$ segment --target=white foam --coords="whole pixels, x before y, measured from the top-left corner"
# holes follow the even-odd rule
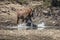
[[[18,30],[19,30],[23,29],[21,30],[26,29],[29,27],[25,25],[27,24],[25,23],[21,23],[23,24],[18,24]],[[45,28],[46,27],[44,22],[43,22],[39,24],[37,24],[38,30],[41,30]]]
[[[27,28],[29,27],[25,25],[27,24],[25,23],[21,23],[23,24],[18,24],[18,30],[28,29]]]
[[[39,31],[40,30],[41,30],[45,28],[46,27],[44,22],[41,23],[37,25]]]

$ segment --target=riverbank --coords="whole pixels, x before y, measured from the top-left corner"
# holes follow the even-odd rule
[[[42,30],[0,30],[0,40],[60,40],[60,30],[52,29],[46,29]]]

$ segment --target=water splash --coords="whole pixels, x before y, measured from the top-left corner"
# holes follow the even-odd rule
[[[41,23],[37,25],[39,31],[40,30],[41,30],[45,28],[46,27],[44,22]]]
[[[23,24],[18,24],[18,30],[22,30],[27,28],[26,23],[21,23]]]
[[[31,25],[29,26],[26,25],[26,23],[19,24],[18,26],[18,30],[24,30],[28,28],[32,29],[35,28],[37,29],[40,30],[44,29],[46,27],[44,22],[41,23],[36,25],[35,24],[32,24],[32,27]],[[33,26],[35,25],[35,27]]]
[[[21,30],[32,29],[36,29],[41,30],[45,28],[46,27],[44,22],[41,23],[36,25],[37,24],[30,23],[32,24],[27,26],[26,24],[28,23],[17,24],[19,25],[16,26],[12,26],[14,27],[7,26],[7,28],[16,29]]]

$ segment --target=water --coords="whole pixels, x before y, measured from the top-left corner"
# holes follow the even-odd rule
[[[19,24],[16,26],[7,26],[6,30],[7,29],[12,29],[15,30],[13,29],[22,30],[29,30],[34,29],[38,30],[49,29],[60,29],[60,27],[58,26],[45,26],[45,24],[46,23],[42,22],[38,24],[30,23],[25,23]]]
[[[26,26],[26,23],[18,24],[18,30],[29,29],[36,29],[41,30],[45,28],[46,27],[44,22],[41,23],[36,25],[37,24],[30,23],[29,25],[29,22]]]
[[[25,23],[21,23],[23,24],[18,24],[18,30],[28,29],[27,28],[29,27],[25,25],[27,24]]]
[[[16,25],[18,26],[14,26],[10,27],[12,26],[7,26],[8,29],[13,29],[24,30],[29,29],[27,30],[32,29],[42,30],[46,27],[44,22],[42,22],[38,24],[35,24],[30,22],[28,23],[24,23]]]
[[[41,30],[45,28],[46,27],[44,22],[41,23],[37,25],[39,31],[40,30]]]

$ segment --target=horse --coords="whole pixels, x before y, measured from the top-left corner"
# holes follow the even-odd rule
[[[22,20],[23,23],[25,21],[26,23],[29,19],[31,22],[32,13],[32,9],[28,7],[26,8],[21,8],[17,10],[18,21],[19,19],[23,19]]]

